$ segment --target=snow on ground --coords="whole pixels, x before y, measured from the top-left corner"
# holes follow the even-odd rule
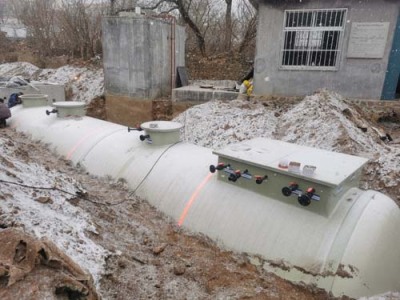
[[[64,84],[67,89],[72,88],[72,97],[67,100],[76,101],[82,101],[88,103],[94,98],[103,94],[104,92],[104,80],[103,71],[100,67],[99,69],[82,67],[68,66],[64,66],[57,69],[40,69],[31,64],[22,62],[18,62],[14,63],[0,64],[0,77],[22,76],[26,79],[30,79],[33,84],[35,81]]]
[[[0,64],[0,77],[3,76],[7,77],[8,75],[9,77],[16,76],[22,76],[26,78],[30,77],[39,70],[39,68],[29,63],[25,62],[19,62],[15,63],[10,63]]]
[[[90,272],[97,284],[101,277],[105,262],[105,258],[108,253],[105,249],[95,243],[88,237],[86,232],[96,233],[96,228],[90,216],[80,208],[73,206],[68,200],[75,198],[76,192],[85,192],[72,177],[67,177],[58,171],[49,169],[32,162],[19,160],[12,154],[22,149],[16,149],[13,143],[4,138],[0,138],[0,179],[3,183],[0,193],[0,215],[8,217],[0,220],[2,224],[13,223],[23,227],[26,231],[40,238],[45,237],[53,242],[83,268]]]
[[[370,297],[362,297],[357,300],[393,300],[400,299],[400,292],[389,292],[387,293]]]
[[[252,139],[258,137],[264,137],[271,138],[277,125],[277,119],[274,115],[274,111],[269,110],[261,104],[257,103],[251,103],[239,100],[235,100],[227,102],[217,101],[212,101],[199,105],[193,107],[179,115],[179,116],[173,120],[184,125],[183,139],[188,142],[214,149],[218,149],[235,142]]]

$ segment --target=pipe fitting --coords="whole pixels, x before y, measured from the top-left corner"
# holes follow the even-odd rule
[[[299,186],[297,183],[293,182],[292,182],[287,186],[282,188],[282,194],[287,197],[291,196],[294,191],[298,190]]]
[[[262,184],[264,180],[267,180],[268,178],[268,176],[267,175],[263,176],[256,175],[255,177],[256,179],[256,184]]]
[[[300,205],[304,206],[308,206],[311,204],[311,200],[314,200],[319,201],[320,199],[321,198],[317,195],[315,195],[315,188],[311,187],[310,187],[305,191],[307,192],[298,196],[298,201]]]
[[[215,173],[216,169],[217,170],[219,171],[224,169],[225,168],[229,168],[230,166],[229,164],[225,166],[225,164],[223,163],[218,163],[217,166],[211,165],[210,165],[209,169],[211,173]]]
[[[309,206],[311,202],[311,197],[307,194],[303,194],[299,196],[298,197],[298,201],[300,205],[305,206]]]
[[[141,141],[143,141],[150,138],[150,135],[146,134],[148,135],[140,135],[140,137],[139,137]]]
[[[139,126],[134,128],[128,127],[128,132],[133,131],[143,131],[143,129]]]
[[[241,173],[240,170],[236,170],[233,174],[232,172],[228,178],[229,181],[236,182],[238,178],[239,179],[241,177]]]
[[[52,113],[56,113],[59,111],[56,109],[52,109],[51,111],[47,110],[46,111],[46,115],[48,115],[48,116]]]
[[[250,180],[252,180],[253,177],[252,176],[248,170],[247,168],[246,171],[245,169],[241,175],[243,178]]]

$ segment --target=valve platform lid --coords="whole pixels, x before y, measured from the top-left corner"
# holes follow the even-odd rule
[[[280,173],[289,175],[333,187],[337,186],[357,172],[367,163],[368,159],[356,156],[328,151],[265,138],[257,138],[252,140],[230,145],[225,148],[212,152],[220,157],[220,159],[227,158],[251,165]],[[282,168],[282,161],[295,165],[299,171],[294,173],[288,168]],[[316,167],[311,176],[308,172],[310,166]],[[302,170],[305,165],[307,172],[303,173]]]

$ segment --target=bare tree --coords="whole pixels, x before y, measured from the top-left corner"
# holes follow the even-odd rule
[[[162,7],[164,4],[164,12],[170,12],[174,10],[178,10],[181,17],[184,21],[190,28],[196,36],[198,47],[202,55],[205,56],[206,54],[206,45],[203,33],[201,31],[198,25],[194,22],[190,13],[192,4],[197,1],[202,1],[200,0],[158,0],[154,5],[143,7],[146,9],[156,9]]]
[[[238,53],[242,53],[248,48],[255,45],[255,41],[257,29],[257,11],[254,6],[257,1],[253,1],[249,0],[249,2],[244,1],[239,4],[238,9],[238,17],[239,27],[242,30],[238,30],[238,34],[242,37],[239,38],[240,41],[238,49]]]
[[[116,4],[116,0],[110,0],[110,15],[114,15],[116,13],[115,8]]]
[[[225,0],[227,6],[225,16],[225,41],[224,45],[225,51],[231,52],[232,48],[232,4],[232,0]]]
[[[96,53],[96,49],[95,45],[101,40],[101,18],[104,13],[103,7],[99,5],[93,0],[62,0],[58,1],[48,0],[13,0],[11,5],[15,16],[27,27],[28,33],[28,42],[38,55],[40,60],[45,57],[51,57],[52,55],[65,54],[79,57],[85,59],[93,57]]]
[[[55,5],[54,1],[48,0],[33,0],[29,1],[25,0],[15,0],[11,3],[15,16],[26,26],[30,36],[30,42],[34,48],[38,51],[40,57],[51,55],[55,39],[56,32],[55,31],[55,13],[54,15]]]
[[[115,15],[120,11],[133,10],[136,5],[137,5],[137,0],[109,0],[109,8],[110,6],[109,13],[111,15]]]
[[[4,22],[4,20],[6,16],[6,11],[7,5],[5,4],[7,4],[5,0],[0,0],[0,23]]]
[[[244,6],[246,13],[243,19],[243,11],[238,13],[236,8],[233,9],[234,0],[153,0],[151,4],[144,8],[161,10],[163,12],[178,11],[182,20],[186,23],[193,33],[196,39],[198,48],[204,57],[207,50],[231,52],[237,44],[241,50],[246,48],[250,40],[254,38],[256,21],[256,8],[258,8],[258,0],[238,0],[236,5],[241,11]]]
[[[59,11],[58,12],[58,26],[66,48],[69,49],[72,55],[76,54],[78,51],[80,58],[87,59],[95,55],[95,42],[100,39],[101,20],[102,12],[95,9],[92,2],[88,4],[83,0],[63,0]]]

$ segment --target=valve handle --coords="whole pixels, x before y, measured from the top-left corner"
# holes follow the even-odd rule
[[[315,188],[311,187],[309,187],[306,191],[307,194],[314,194],[315,192]]]
[[[218,169],[213,165],[210,165],[209,168],[209,169],[211,173],[216,173],[214,172]]]
[[[291,196],[292,192],[292,190],[288,187],[283,187],[282,190],[282,194],[287,197]]]
[[[211,173],[215,173],[215,171],[219,171],[230,167],[230,164],[226,165],[222,162],[220,163],[218,163],[217,166],[211,165],[210,165],[209,169]]]
[[[218,165],[216,167],[217,170],[221,170],[225,168],[225,163],[224,165],[224,163],[218,163]],[[229,165],[226,166],[227,168]]]

